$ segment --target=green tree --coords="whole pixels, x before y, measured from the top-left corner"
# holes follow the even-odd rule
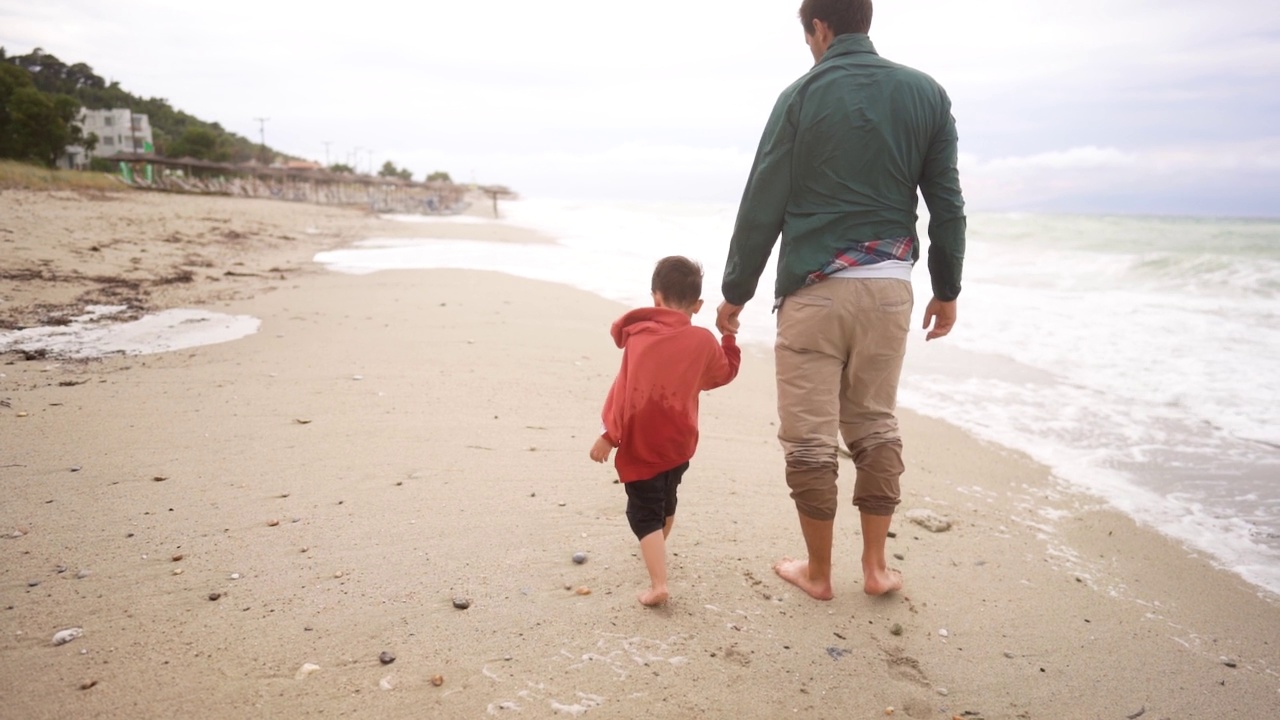
[[[451,183],[452,181],[449,173],[442,171],[435,171],[426,177],[427,182],[441,181],[442,182]]]
[[[329,166],[328,170],[334,173],[355,174],[355,169],[349,165],[341,163],[336,163]]]
[[[78,127],[72,125],[80,105],[71,97],[45,94],[33,87],[22,87],[12,93],[7,102],[8,130],[5,145],[5,154],[14,159],[37,162],[52,167],[64,153],[67,145],[79,139]]]
[[[412,172],[407,169],[398,169],[393,162],[387,160],[377,174],[381,177],[393,177],[408,180],[412,180]]]
[[[167,148],[171,156],[179,158],[189,157],[199,160],[214,160],[218,153],[218,137],[210,130],[198,127],[189,127],[184,131],[179,139]]]
[[[34,87],[29,73],[13,65],[5,63],[0,65],[0,157],[11,158],[17,157],[18,142],[13,125],[12,116],[9,108],[11,99],[18,90]]]

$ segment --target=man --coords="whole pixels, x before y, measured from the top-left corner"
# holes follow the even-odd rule
[[[781,238],[775,296],[778,329],[775,349],[781,443],[786,457],[786,474],[808,552],[807,560],[783,559],[773,566],[778,575],[820,601],[832,598],[831,554],[837,499],[837,428],[851,452],[857,471],[853,500],[861,515],[863,592],[880,595],[902,589],[902,576],[886,564],[885,545],[894,510],[899,502],[902,446],[894,412],[912,305],[910,271],[921,250],[915,234],[918,188],[930,209],[928,266],[934,292],[923,316],[928,341],[946,335],[955,323],[964,249],[965,220],[956,164],[957,136],[947,94],[930,76],[879,57],[868,36],[872,15],[872,0],[803,0],[799,14],[816,66],[782,93],[768,121],[742,199],[727,260],[717,324],[722,333],[736,332],[741,307],[751,299],[779,233]]]

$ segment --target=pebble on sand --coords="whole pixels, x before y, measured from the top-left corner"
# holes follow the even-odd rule
[[[461,610],[466,610],[471,606],[471,602],[469,599],[461,597],[455,597],[452,602],[454,608]]]
[[[93,680],[87,680],[80,683],[79,688],[81,690],[87,690],[97,685],[99,681],[95,679]]]
[[[380,662],[384,665],[388,665],[395,661],[396,657],[394,654],[388,651],[384,651],[379,654],[378,658]]]
[[[937,533],[944,532],[952,528],[952,522],[930,509],[916,508],[908,511],[905,515],[907,519],[931,532]]]
[[[312,663],[304,663],[295,675],[295,680],[302,680],[312,673],[321,669],[321,667]]]
[[[87,569],[80,569],[76,575],[77,579],[83,579],[88,577],[93,573]]]
[[[444,677],[438,674],[431,677],[431,684],[434,686],[439,687],[444,684]]]
[[[267,523],[268,526],[273,527],[278,526],[280,522],[278,519],[272,518]]]
[[[898,623],[894,623],[891,627],[889,631],[892,635],[897,636],[901,636],[904,631],[902,625]]]
[[[585,552],[575,552],[572,557],[573,562],[577,564],[584,564],[587,560],[587,556]]]
[[[172,574],[176,576],[179,575],[183,574],[184,570],[181,568],[175,568],[172,572]]]
[[[177,562],[183,560],[185,555],[181,554],[176,554],[171,557],[173,562]]]
[[[52,636],[52,645],[59,646],[68,643],[82,636],[83,634],[83,629],[78,627],[72,627],[58,632]]]
[[[212,592],[207,595],[209,601],[215,601],[219,600],[222,596],[222,594],[218,592]]]
[[[591,589],[585,586],[579,586],[575,591],[578,595],[582,596],[591,595]]]

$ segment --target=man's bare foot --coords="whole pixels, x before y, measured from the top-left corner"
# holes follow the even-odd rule
[[[639,602],[643,605],[650,607],[661,605],[667,602],[669,595],[667,588],[650,588],[649,590],[639,593],[637,597]]]
[[[878,596],[901,590],[904,582],[901,573],[895,569],[889,568],[868,568],[864,566],[864,591],[867,595]]]
[[[812,597],[819,600],[829,600],[833,598],[833,593],[830,581],[816,582],[809,578],[809,560],[798,560],[786,557],[774,564],[773,569],[778,576],[799,588]]]

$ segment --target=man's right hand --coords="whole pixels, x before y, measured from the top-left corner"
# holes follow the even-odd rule
[[[926,341],[946,336],[955,324],[957,316],[957,301],[944,302],[933,297],[925,308],[923,328],[927,330]],[[932,329],[929,328],[932,322]]]
[[[740,326],[739,315],[743,308],[743,305],[735,305],[725,301],[718,306],[716,325],[721,334],[736,335]]]

